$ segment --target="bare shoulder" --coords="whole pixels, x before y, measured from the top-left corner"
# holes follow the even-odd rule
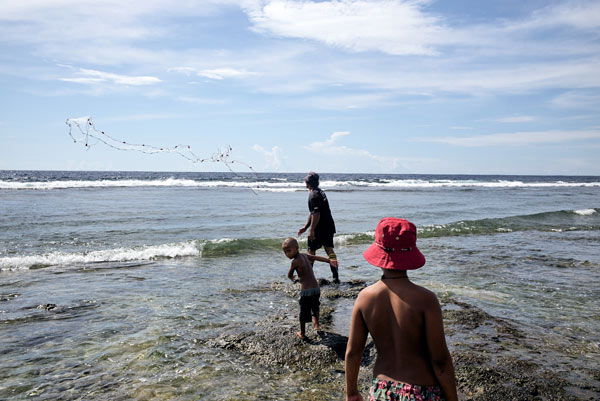
[[[373,299],[377,297],[382,291],[383,287],[380,282],[377,282],[361,290],[357,298],[356,303],[360,305],[360,304],[368,302]]]
[[[424,287],[417,285],[413,283],[415,288],[415,290],[423,307],[427,309],[432,308],[436,309],[439,308],[439,301],[436,294],[432,291]]]

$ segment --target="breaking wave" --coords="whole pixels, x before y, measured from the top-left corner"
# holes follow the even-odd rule
[[[200,257],[207,258],[232,256],[243,252],[264,251],[279,251],[284,238],[223,238],[211,240],[192,240],[176,243],[107,249],[79,252],[53,252],[35,255],[0,257],[0,271],[42,268],[52,266],[79,266],[100,263],[117,263],[187,257]],[[423,225],[418,227],[419,238],[470,235],[484,235],[520,231],[546,231],[561,232],[581,230],[600,230],[600,209],[592,208],[588,209],[554,211],[535,214],[473,220],[458,221],[445,224]],[[369,243],[374,240],[374,231],[358,233],[336,234],[334,240],[336,246]],[[306,237],[299,239],[302,248],[306,246]]]

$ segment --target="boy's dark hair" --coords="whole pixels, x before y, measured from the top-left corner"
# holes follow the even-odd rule
[[[314,188],[317,188],[319,185],[319,175],[315,172],[312,171],[308,173],[309,174],[305,177],[305,181],[310,187]]]

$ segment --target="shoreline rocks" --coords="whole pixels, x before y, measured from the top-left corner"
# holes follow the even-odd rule
[[[597,372],[589,371],[590,383],[571,378],[569,365],[555,369],[547,364],[543,339],[529,337],[509,321],[490,315],[476,306],[447,297],[440,297],[444,318],[447,342],[453,358],[460,401],[543,400],[591,400],[600,399],[600,385]],[[352,301],[367,284],[357,280],[336,286],[330,284],[327,280],[321,279],[321,326],[324,330],[316,334],[310,327],[308,339],[303,341],[295,334],[298,329],[297,310],[280,311],[273,316],[254,324],[235,325],[225,328],[215,337],[200,341],[203,346],[230,350],[241,354],[283,376],[295,375],[295,380],[304,380],[303,385],[307,390],[295,395],[296,400],[333,400],[344,399],[345,390],[344,373],[344,359],[347,337],[330,330],[331,315],[335,312],[335,303],[325,300],[344,298]],[[369,338],[364,354],[359,376],[363,396],[368,393],[372,369],[376,356],[376,350]],[[269,289],[297,298],[298,288],[290,284],[273,283]]]

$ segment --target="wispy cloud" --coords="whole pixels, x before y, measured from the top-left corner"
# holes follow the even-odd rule
[[[529,24],[539,27],[546,27],[559,25],[568,26],[584,29],[592,29],[600,27],[600,4],[596,1],[571,0],[552,5],[546,8],[539,10],[533,14]]]
[[[514,123],[531,122],[536,120],[536,117],[532,116],[515,116],[511,117],[498,118],[495,121],[503,123]]]
[[[137,114],[118,116],[110,117],[102,119],[105,122],[115,122],[138,121],[147,121],[152,120],[171,119],[180,118],[183,116],[179,114],[169,113],[147,113],[145,114]]]
[[[389,106],[393,104],[392,97],[393,95],[389,93],[356,93],[349,95],[338,95],[320,96],[310,97],[312,98],[308,101],[315,107],[326,110],[342,110],[359,109],[372,108],[384,106]]]
[[[282,161],[281,149],[277,146],[273,146],[270,151],[257,144],[254,144],[252,149],[260,153],[264,156],[265,160],[265,169],[272,171],[278,171],[281,169]]]
[[[351,134],[347,131],[340,131],[338,132],[333,132],[329,139],[328,139],[323,142],[316,142],[314,143],[319,145],[318,146],[324,145],[325,146],[330,146],[334,144],[337,140]]]
[[[151,76],[134,76],[122,75],[95,70],[87,69],[78,69],[75,77],[63,78],[58,79],[62,81],[83,84],[94,85],[108,83],[119,85],[138,86],[155,84],[161,82],[159,78]]]
[[[208,16],[216,14],[221,7],[241,2],[233,0],[204,0],[200,2],[174,2],[167,0],[133,0],[126,2],[115,0],[96,1],[92,0],[63,0],[57,1],[22,0],[11,2],[3,2],[0,20],[9,23],[0,25],[0,40],[22,41],[32,43],[45,43],[59,41],[66,43],[73,43],[81,40],[94,42],[99,41],[106,45],[115,41],[122,43],[141,39],[145,40],[163,36],[169,33],[166,25],[157,21],[156,17],[168,18],[179,15],[189,17]],[[63,46],[66,52],[69,46]]]
[[[209,69],[198,69],[190,67],[174,67],[167,70],[170,71],[182,73],[188,75],[193,75],[206,78],[217,80],[221,80],[227,78],[239,78],[257,75],[257,73],[235,68],[229,67],[225,67]]]
[[[559,95],[552,99],[551,104],[556,107],[568,109],[575,109],[577,108],[599,110],[600,106],[600,94],[595,92],[579,91],[569,91]]]
[[[348,136],[351,132],[343,131],[335,132],[327,139],[323,141],[317,141],[303,147],[312,152],[326,155],[337,158],[352,158],[356,162],[361,159],[366,159],[377,162],[380,166],[392,171],[398,168],[400,160],[398,157],[393,157],[377,155],[363,149],[352,148],[336,144],[341,138]]]
[[[207,98],[195,97],[185,96],[181,96],[183,97],[178,97],[177,100],[188,103],[201,104],[201,105],[212,104],[223,104],[227,102],[223,99]]]
[[[82,65],[103,65],[97,69],[108,70],[112,66],[126,66],[137,72],[149,71],[143,75],[130,74],[109,76],[83,75],[61,78],[65,82],[93,85],[110,82],[120,85],[142,86],[157,82],[157,71],[164,72],[175,59],[181,66],[169,70],[214,81],[247,80],[249,91],[275,93],[314,93],[304,102],[323,109],[366,108],[391,105],[389,100],[412,93],[427,93],[432,97],[449,93],[481,94],[526,92],[549,89],[596,88],[600,85],[599,62],[600,46],[590,31],[600,26],[598,1],[568,1],[513,19],[490,19],[482,23],[451,20],[434,11],[435,3],[429,0],[347,0],[325,1],[259,0],[206,0],[202,2],[170,2],[166,0],[133,1],[126,3],[110,0],[104,2],[65,0],[58,2],[23,0],[4,5],[0,19],[0,42],[31,45],[36,54]],[[245,11],[254,36],[244,32],[251,40],[245,47],[231,51],[209,41],[193,41],[181,36],[181,26],[172,24],[180,16],[202,18],[232,11]],[[342,85],[347,91],[329,103],[313,94],[331,85]],[[182,46],[170,47],[163,40],[176,41]],[[369,52],[368,58],[359,52]]]
[[[550,143],[554,143],[573,142],[585,140],[600,140],[600,130],[582,130],[578,131],[558,130],[552,130],[550,131],[526,132],[502,133],[464,137],[417,138],[417,141],[427,142],[444,143],[458,146],[471,147],[515,146],[520,146]]]

